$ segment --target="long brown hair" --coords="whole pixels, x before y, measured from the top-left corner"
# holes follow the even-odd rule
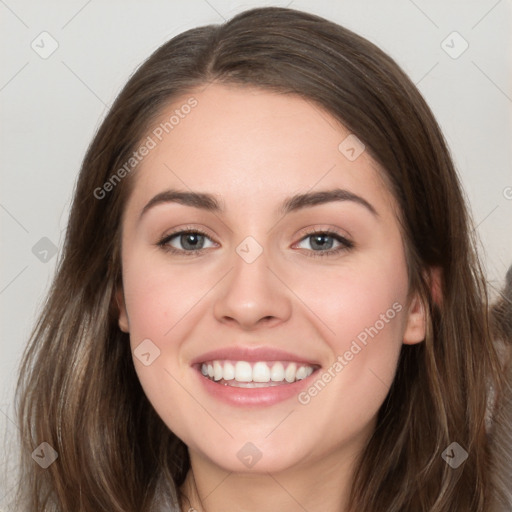
[[[485,416],[490,383],[499,397],[501,386],[499,361],[493,345],[488,318],[486,287],[471,235],[472,230],[459,181],[440,129],[418,90],[392,59],[367,40],[338,25],[313,15],[285,8],[260,8],[243,12],[226,23],[189,30],[164,44],[136,71],[117,98],[90,145],[80,172],[63,249],[54,283],[23,360],[18,386],[22,455],[20,493],[26,511],[140,512],[155,510],[157,496],[169,495],[169,503],[178,509],[177,492],[190,466],[186,447],[161,421],[144,394],[134,370],[128,337],[118,329],[114,295],[121,278],[120,237],[122,214],[133,181],[128,175],[99,198],[97,192],[131,157],[169,101],[213,82],[255,86],[285,94],[296,94],[331,114],[360,139],[385,172],[385,178],[398,203],[407,257],[411,291],[419,291],[428,315],[427,339],[421,344],[402,347],[396,378],[379,412],[377,427],[358,463],[351,494],[351,510],[370,512],[459,512],[487,511],[491,486],[488,470],[490,456]],[[58,453],[58,459],[45,470],[37,465],[30,454],[44,441]],[[454,470],[441,455],[455,441],[469,454],[466,462]],[[432,269],[439,278],[439,290],[433,295]]]

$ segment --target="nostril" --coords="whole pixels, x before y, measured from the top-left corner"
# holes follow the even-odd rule
[[[279,323],[279,319],[277,317],[273,316],[265,316],[261,318],[260,319],[258,322],[259,325],[271,326],[274,322]]]

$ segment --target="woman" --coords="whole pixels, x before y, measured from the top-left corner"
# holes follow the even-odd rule
[[[50,296],[23,361],[19,385],[19,410],[24,459],[20,493],[25,496],[25,510],[51,511],[239,510],[490,511],[495,488],[488,468],[492,458],[485,421],[487,406],[502,398],[501,366],[489,326],[485,283],[475,251],[460,184],[438,125],[415,86],[389,57],[362,37],[318,17],[288,9],[264,8],[244,12],[221,26],[201,27],[181,34],[159,48],[128,81],[96,135],[83,162],[70,217],[63,255]]]

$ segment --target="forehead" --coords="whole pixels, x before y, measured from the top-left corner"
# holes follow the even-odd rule
[[[152,148],[140,163],[134,175],[135,185],[130,202],[139,204],[169,187],[211,193],[229,202],[258,200],[262,202],[277,201],[291,193],[300,193],[317,188],[323,189],[342,186],[356,193],[373,196],[373,200],[390,203],[392,199],[383,184],[382,172],[360,142],[334,117],[312,102],[295,95],[277,93],[253,87],[228,86],[214,83],[175,99],[163,110],[146,136],[152,141]]]

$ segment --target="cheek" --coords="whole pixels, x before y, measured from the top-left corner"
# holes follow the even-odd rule
[[[351,341],[357,339],[363,342],[368,338],[381,340],[380,346],[389,343],[401,345],[401,337],[405,324],[404,314],[408,291],[408,279],[404,256],[399,250],[375,258],[371,257],[358,259],[357,264],[347,264],[327,272],[317,273],[307,282],[300,280],[295,288],[297,293],[311,310],[315,312],[326,328],[324,332],[336,354],[342,353],[350,347]]]
[[[199,409],[186,391],[187,367],[180,364],[180,348],[184,334],[183,330],[195,312],[194,308],[204,291],[205,281],[203,277],[203,284],[180,278],[175,271],[170,273],[165,266],[158,266],[144,255],[140,256],[134,251],[123,265],[123,284],[130,331],[130,341],[136,373],[147,397],[159,415],[169,427],[183,433],[191,426],[183,423],[183,418],[200,417],[204,412]]]
[[[297,292],[313,311],[317,312],[324,326],[323,333],[324,339],[330,348],[331,360],[314,385],[298,400],[304,405],[316,403],[319,424],[328,419],[322,415],[331,415],[331,420],[344,426],[347,431],[366,423],[373,417],[384,400],[393,381],[402,344],[402,338],[405,326],[408,279],[404,258],[398,250],[375,258],[359,259],[357,267],[349,265],[327,274],[316,276],[314,287],[304,288]]]
[[[188,365],[182,362],[181,346],[187,341],[187,334],[192,326],[196,325],[204,315],[204,298],[212,286],[212,276],[210,271],[201,272],[172,268],[161,262],[163,258],[134,249],[123,262],[123,286],[130,333],[130,341],[136,372],[149,400],[153,403],[159,414],[168,419],[180,416],[180,407],[189,399],[182,385],[190,377],[187,375]],[[139,358],[138,355],[150,352],[150,356]],[[173,396],[172,401],[167,398]]]
[[[203,273],[192,273],[175,268],[171,269],[157,259],[149,257],[135,255],[124,265],[123,282],[126,305],[130,326],[130,335],[133,345],[138,340],[146,338],[154,339],[156,343],[162,344],[173,337],[175,327],[188,317],[208,290],[208,276]]]

